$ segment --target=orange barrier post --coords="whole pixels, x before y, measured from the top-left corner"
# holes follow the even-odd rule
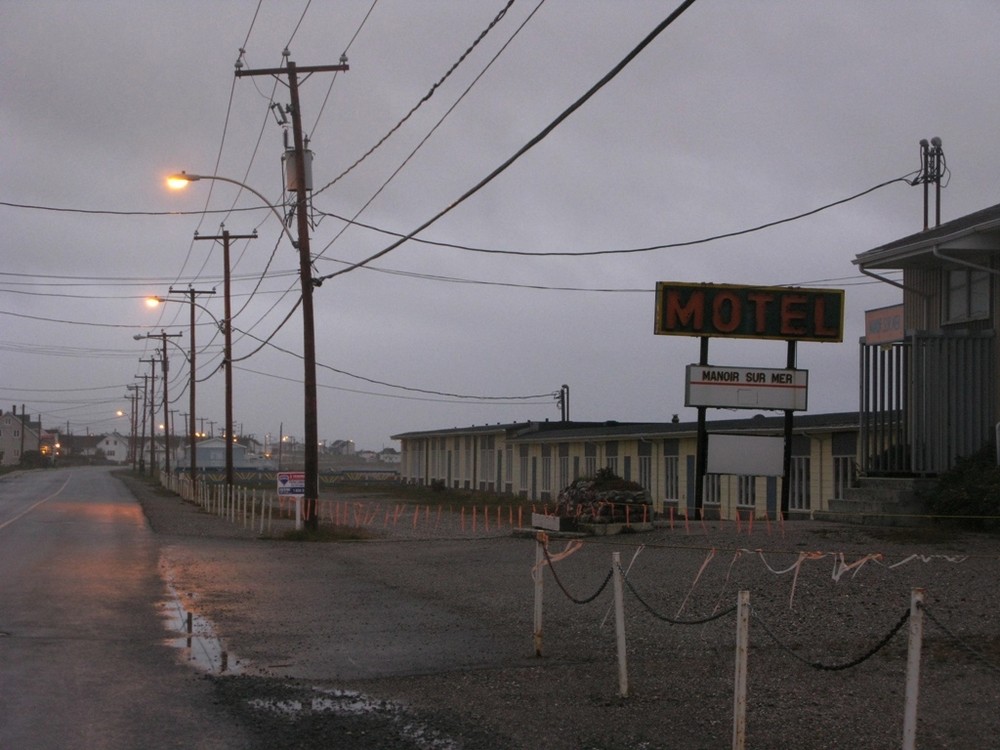
[[[472,527],[472,533],[476,533],[477,529],[477,510],[476,506],[472,506],[472,517],[471,521]]]
[[[465,510],[464,505],[461,509],[460,524],[460,528],[463,533],[465,530]]]
[[[669,509],[669,527],[672,532],[674,528],[674,508],[671,506]]]

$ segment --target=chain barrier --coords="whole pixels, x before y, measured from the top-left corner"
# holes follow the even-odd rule
[[[896,625],[869,651],[857,658],[845,663],[832,665],[811,661],[801,656],[780,640],[754,608],[751,608],[751,614],[778,646],[794,658],[812,668],[823,671],[842,671],[859,665],[870,658],[887,645],[909,619],[910,611],[906,609]]]
[[[542,544],[542,548],[545,559],[556,583],[565,595],[574,603],[580,605],[591,603],[603,592],[612,578],[613,571],[609,570],[607,576],[594,594],[589,597],[582,599],[575,598],[566,588],[561,581],[556,573],[554,564],[549,555],[547,544]]]
[[[623,570],[619,567],[621,573],[624,581],[629,591],[650,614],[657,619],[675,625],[698,625],[708,623],[736,612],[737,607],[733,606],[727,609],[712,615],[703,618],[682,620],[669,617],[658,612],[640,596]]]
[[[927,617],[932,622],[959,646],[973,656],[985,666],[994,672],[1000,673],[1000,667],[993,663],[982,653],[967,643],[953,632],[939,620],[935,616],[931,610],[927,608],[925,604],[919,604],[922,610]]]

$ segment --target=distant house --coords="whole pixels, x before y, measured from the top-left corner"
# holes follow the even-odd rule
[[[389,447],[383,449],[378,455],[378,460],[383,463],[392,464],[400,464],[401,460],[401,454],[396,449]]]
[[[222,438],[210,438],[196,442],[196,465],[199,471],[205,470],[214,471],[226,468],[226,440]],[[265,469],[273,465],[265,461],[248,446],[242,443],[234,442],[232,448],[233,469],[253,470]],[[186,442],[177,447],[174,457],[173,468],[180,470],[190,467],[189,446]],[[255,441],[251,441],[253,445],[260,445]]]
[[[2,412],[0,416],[0,466],[16,466],[20,464],[22,455],[27,452],[40,450],[40,426],[35,426],[30,422],[30,418],[11,412]]]
[[[950,468],[958,457],[968,456],[990,443],[1000,416],[1000,350],[995,339],[1000,328],[1000,281],[1000,205],[993,206],[859,254],[854,262],[862,272],[899,288],[902,294],[901,320],[890,327],[896,334],[886,336],[885,326],[866,325],[866,337],[861,343],[861,469],[868,476],[932,476]],[[883,276],[886,271],[902,271],[902,282]]]
[[[104,437],[103,435],[87,435],[68,435],[64,436],[61,442],[61,448],[63,455],[77,459],[87,458],[92,459],[99,457],[99,446]]]
[[[116,432],[107,435],[99,436],[96,447],[97,455],[102,456],[107,460],[113,463],[120,464],[127,463],[130,459],[130,441],[128,437],[121,435]]]

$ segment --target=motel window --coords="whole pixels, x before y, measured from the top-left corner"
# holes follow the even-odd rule
[[[852,454],[851,456],[833,456],[834,483],[834,499],[842,499],[845,497],[845,490],[854,486],[856,475],[856,463],[855,458]]]
[[[711,505],[721,505],[721,476],[717,474],[711,474],[704,477],[703,496],[704,500],[704,504]]]
[[[638,482],[648,491],[652,490],[652,443],[644,441],[640,441],[638,448],[638,471],[639,475]]]
[[[552,453],[550,445],[543,445],[541,449],[541,481],[542,499],[549,499],[549,494],[552,488]]]
[[[505,483],[512,484],[513,478],[513,446],[509,444],[505,446],[505,463],[504,467],[505,475]]]
[[[680,500],[679,489],[680,485],[679,474],[679,457],[676,455],[665,456],[665,470],[664,477],[665,499],[670,500]]]
[[[810,489],[810,456],[793,456],[791,465],[789,503],[790,508],[794,510],[809,510],[811,506]]]
[[[495,435],[487,435],[479,438],[480,459],[479,462],[479,479],[480,489],[488,489],[488,485],[492,482],[496,472],[495,461],[496,457],[495,448]]]
[[[569,475],[569,444],[560,444],[558,447],[558,454],[559,458],[558,465],[558,488],[560,491],[568,486],[570,482]]]
[[[954,269],[946,272],[946,323],[955,323],[983,319],[989,317],[991,276],[986,270],[962,269]]]
[[[519,446],[519,467],[520,479],[519,484],[520,490],[527,490],[529,477],[529,447],[526,443]]]
[[[857,461],[856,457],[857,443],[857,434],[853,432],[846,433],[835,433],[832,438],[833,475],[834,491],[833,498],[838,499],[844,499],[846,489],[855,486]]]
[[[741,506],[756,506],[756,476],[745,475],[737,476],[737,503]]]
[[[618,441],[606,441],[605,446],[606,466],[613,474],[618,475]]]
[[[584,476],[590,478],[596,477],[597,468],[597,446],[593,443],[586,443],[584,457]]]

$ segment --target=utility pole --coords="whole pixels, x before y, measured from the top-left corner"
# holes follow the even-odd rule
[[[182,333],[167,334],[162,328],[160,334],[145,334],[145,338],[160,338],[162,342],[161,357],[163,385],[163,411],[165,435],[165,450],[164,467],[167,474],[171,473],[170,458],[170,423],[168,389],[168,380],[169,362],[167,350],[167,338],[181,337]],[[155,420],[155,413],[153,419]]]
[[[155,430],[155,381],[156,365],[159,361],[154,357],[139,361],[151,364],[151,372],[149,376],[149,387],[147,403],[149,408],[150,430],[150,476],[155,478],[156,474]]]
[[[188,425],[190,460],[190,477],[192,482],[197,481],[196,444],[197,440],[196,419],[196,351],[195,318],[196,296],[203,294],[214,294],[216,289],[206,290],[197,290],[189,286],[187,290],[176,290],[170,286],[169,293],[182,293],[189,296],[190,308],[190,343],[189,366],[190,370],[189,387],[189,421]]]
[[[136,469],[136,448],[137,426],[137,411],[138,385],[130,384],[126,386],[129,392],[126,396],[131,402],[131,407],[129,416],[130,430],[127,460],[131,462],[133,473]]]
[[[304,430],[305,434],[303,519],[307,529],[314,530],[318,528],[319,463],[318,456],[318,410],[314,318],[312,293],[313,289],[312,262],[310,253],[306,169],[298,85],[298,73],[306,75],[322,72],[340,72],[349,70],[345,56],[338,65],[298,67],[295,62],[288,60],[285,67],[251,70],[236,69],[235,76],[287,76],[290,99],[290,111],[292,122],[295,164],[297,177],[296,192],[296,211],[303,323],[304,397]]]
[[[224,229],[220,236],[201,236],[196,233],[194,239],[221,241],[223,246],[224,284],[224,316],[223,320],[225,383],[225,399],[226,445],[225,450],[226,476],[225,481],[227,488],[234,485],[233,449],[232,434],[233,412],[232,359],[231,287],[230,270],[230,244],[233,239],[257,239],[256,231],[248,235],[234,235]]]

